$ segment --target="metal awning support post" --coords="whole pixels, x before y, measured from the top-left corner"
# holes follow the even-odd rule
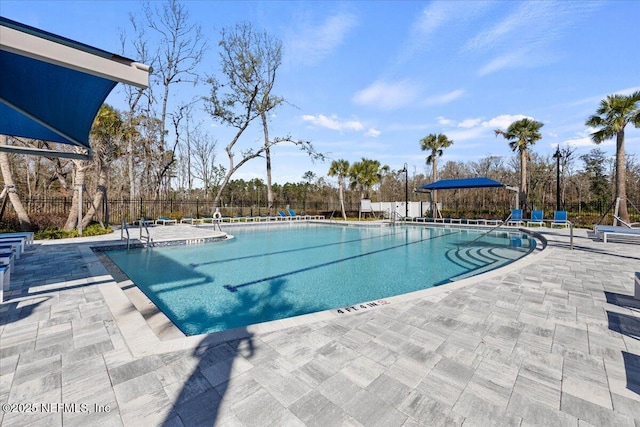
[[[78,205],[78,222],[77,227],[79,236],[82,236],[82,216],[83,194],[83,185],[81,184],[77,184],[78,192]]]
[[[515,192],[516,198],[515,208],[519,208],[519,187],[517,186],[514,187],[510,186],[505,186],[505,187],[507,190]]]

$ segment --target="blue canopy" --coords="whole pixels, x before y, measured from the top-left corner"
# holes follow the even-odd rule
[[[106,98],[119,81],[143,88],[148,86],[149,67],[111,53],[4,18],[0,17],[0,124],[0,134],[41,140],[77,146],[86,149],[90,155],[89,133],[95,116]],[[0,149],[7,151],[20,151],[21,147],[0,145]],[[39,154],[37,149],[21,149],[31,154]],[[53,152],[45,150],[48,155]]]
[[[459,179],[441,180],[419,187],[416,191],[424,190],[428,191],[433,190],[458,189],[471,188],[491,188],[506,187],[506,185],[494,180],[484,177],[477,178],[467,178]]]

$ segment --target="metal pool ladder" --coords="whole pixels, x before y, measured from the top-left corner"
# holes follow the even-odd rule
[[[140,235],[139,239],[141,242],[146,240],[147,244],[147,248],[154,246],[153,240],[150,236],[146,221],[142,218],[139,222],[139,227]],[[143,233],[143,227],[145,231],[145,233]]]
[[[120,240],[125,240],[124,234],[126,233],[127,250],[129,250],[130,246],[130,236],[127,224],[125,219],[123,216],[121,224],[121,235]]]

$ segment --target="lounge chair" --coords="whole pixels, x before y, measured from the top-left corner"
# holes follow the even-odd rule
[[[180,224],[185,223],[193,225],[194,223],[198,221],[198,220],[192,217],[183,217],[182,219],[181,217]]]
[[[11,268],[7,265],[0,265],[0,302],[4,302],[4,293],[9,291],[10,287],[10,276]]]
[[[507,225],[524,225],[524,223],[522,213],[522,209],[512,209],[511,214],[510,220],[508,222],[507,220]]]
[[[544,214],[542,210],[533,210],[531,213],[531,219],[526,222],[527,227],[533,225],[545,227],[544,220]]]
[[[33,244],[34,234],[33,232],[11,232],[7,233],[2,233],[0,234],[0,238],[25,238],[26,245],[27,244]]]
[[[177,224],[177,220],[168,218],[169,217],[160,217],[155,221],[156,225],[160,224],[164,225],[173,224]]]
[[[25,247],[25,243],[26,239],[16,239],[0,238],[0,249],[10,249],[14,251],[16,255],[16,259],[20,259],[20,256],[24,253]]]
[[[297,215],[293,209],[288,209],[288,212],[291,218],[291,219],[300,220],[306,220],[311,219],[311,217],[307,215]]]
[[[624,226],[628,228],[640,228],[640,223],[628,223],[624,221],[619,217],[614,215],[614,218],[620,223]]]
[[[134,226],[138,225],[142,225],[146,226],[155,225],[155,221],[144,218],[137,218],[133,223]]]
[[[0,249],[0,265],[9,265],[11,269],[13,269],[15,264],[14,259],[15,259],[15,255],[14,251],[10,248],[5,248],[7,249]]]
[[[290,220],[291,218],[292,217],[288,215],[283,211],[277,211],[278,215],[279,215],[279,219],[284,220]]]
[[[569,226],[567,211],[555,211],[553,220],[551,223],[551,228],[555,227],[553,226],[565,227]]]

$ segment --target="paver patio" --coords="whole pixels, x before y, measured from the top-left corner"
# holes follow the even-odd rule
[[[324,316],[322,320],[281,322],[290,327],[275,329],[250,328],[230,334],[184,337],[158,330],[152,317],[143,318],[88,246],[116,239],[119,235],[78,240],[37,242],[16,265],[9,300],[0,306],[0,397],[2,426],[54,425],[151,425],[292,426],[299,425],[398,426],[457,425],[640,426],[640,301],[633,299],[634,271],[640,271],[639,246],[592,241],[585,230],[576,230],[575,251],[568,250],[568,230],[541,230],[549,247],[502,270],[431,290],[423,295],[392,299],[389,305],[357,314]],[[211,231],[180,225],[155,228],[155,240],[214,235]]]

